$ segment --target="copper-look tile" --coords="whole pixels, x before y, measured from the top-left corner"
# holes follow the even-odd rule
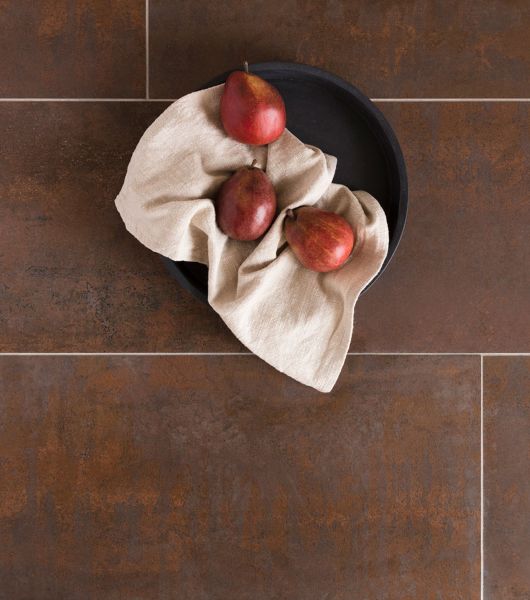
[[[0,5],[0,96],[7,97],[145,97],[145,0],[29,0],[1,0]]]
[[[333,395],[323,395],[293,382],[254,357],[61,357],[0,357],[0,538],[0,568],[3,598],[75,599],[160,598],[219,600],[257,599],[412,600],[478,600],[479,594],[480,426],[480,359],[476,357],[350,357]]]
[[[43,351],[204,351],[215,345],[216,350],[238,350],[242,348],[215,313],[182,290],[169,278],[158,256],[143,247],[126,231],[114,205],[114,199],[121,186],[130,156],[143,131],[166,106],[158,103],[59,103],[1,103],[0,108],[0,138],[3,142],[2,151],[0,219],[0,351],[38,352]]]
[[[522,600],[530,598],[530,482],[529,474],[530,454],[530,356],[521,357],[484,357],[484,482],[485,504],[484,528],[485,572],[485,591],[484,600]]]
[[[524,352],[530,350],[530,243],[530,103],[385,103],[379,105],[392,124],[401,142],[408,168],[410,193],[408,218],[404,236],[396,254],[387,271],[361,299],[358,305],[351,349],[358,351]]]
[[[452,0],[440,2],[382,0],[358,2],[347,0],[288,0],[269,2],[241,2],[237,0],[214,2],[187,0],[150,0],[150,55],[152,92],[158,97],[176,97],[193,89],[216,75],[241,64],[244,58],[251,62],[282,60],[302,62],[325,68],[351,81],[373,97],[527,97],[530,83],[530,46],[527,39],[530,26],[530,6],[527,0],[477,2],[473,0]]]
[[[211,309],[195,300],[167,276],[157,258],[127,234],[112,203],[122,181],[131,152],[144,129],[166,106],[158,103],[3,103],[0,107],[0,134],[5,143],[0,181],[2,187],[0,257],[3,278],[0,284],[0,349],[6,351],[231,351],[243,349]],[[508,103],[406,104],[381,104],[400,137],[408,165],[410,185],[409,216],[403,240],[388,270],[358,302],[351,351],[396,352],[501,352],[527,351],[530,337],[530,298],[528,229],[530,225],[530,154],[529,105]]]

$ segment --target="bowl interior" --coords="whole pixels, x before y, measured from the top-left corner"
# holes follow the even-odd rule
[[[378,200],[386,214],[390,238],[388,254],[381,270],[374,280],[379,277],[395,252],[405,224],[407,201],[407,185],[405,165],[398,142],[389,124],[374,104],[352,85],[325,71],[297,63],[263,63],[250,66],[250,70],[270,82],[278,88],[286,104],[287,126],[291,132],[305,143],[316,146],[338,159],[334,181],[347,186],[353,190],[366,190]],[[185,262],[175,262],[165,259],[168,268],[181,284],[202,300],[207,300],[207,268],[203,265]],[[203,86],[208,87],[224,82],[230,72],[226,72]]]

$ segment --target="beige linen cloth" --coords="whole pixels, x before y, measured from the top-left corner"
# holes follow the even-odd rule
[[[332,182],[337,160],[312,146],[305,145],[287,130],[270,146],[255,147],[236,142],[224,134],[219,115],[219,105],[223,84],[184,97],[171,105],[146,131],[132,156],[123,186],[116,200],[116,206],[129,232],[150,249],[174,260],[195,261],[209,265],[208,300],[239,340],[254,353],[290,377],[324,392],[330,391],[338,378],[350,344],[355,304],[361,291],[379,271],[388,249],[388,230],[384,212],[376,200],[366,192],[355,192]],[[277,193],[279,215],[263,238],[255,242],[232,241],[217,228],[213,200],[221,184],[239,167],[250,164],[254,158],[269,177]],[[356,234],[356,243],[351,259],[338,271],[321,274],[304,269],[284,241],[283,224],[285,209],[313,205],[340,213],[349,221]]]

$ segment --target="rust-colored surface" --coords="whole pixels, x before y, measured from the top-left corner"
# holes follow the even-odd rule
[[[124,177],[129,158],[142,132],[167,105],[156,103],[5,103],[0,106],[0,134],[5,143],[0,181],[2,187],[0,257],[0,349],[4,351],[235,351],[244,350],[213,311],[190,296],[167,276],[157,257],[126,233],[113,203]],[[530,220],[530,154],[529,105],[506,103],[399,104],[380,104],[402,142],[410,177],[410,210],[404,237],[390,268],[358,302],[351,351],[396,352],[462,352],[529,351],[530,313],[519,308],[530,305],[528,228]]]
[[[485,2],[470,0],[452,0],[440,2],[382,0],[358,2],[347,0],[288,0],[272,2],[242,2],[235,0],[220,2],[197,2],[193,0],[150,0],[151,89],[154,97],[166,98],[177,97],[192,90],[216,75],[241,64],[244,59],[253,62],[280,60],[303,62],[327,69],[353,82],[372,97],[527,97],[530,83],[530,46],[527,39],[530,26],[530,5],[527,0],[492,0]]]
[[[530,224],[530,103],[381,103],[381,107],[397,133],[407,162],[410,189],[408,218],[403,239],[387,271],[358,302],[351,349],[356,351],[513,352],[528,352],[530,348],[530,302],[530,246],[528,239]]]
[[[145,0],[1,0],[0,5],[0,97],[145,97]]]
[[[0,175],[0,220],[2,234],[0,238],[0,351],[38,352],[43,351],[174,351],[241,350],[239,344],[214,312],[182,290],[167,274],[158,256],[146,249],[127,232],[114,205],[114,199],[121,186],[131,153],[144,130],[167,105],[156,103],[58,103],[1,103],[0,108],[0,138],[4,142]]]
[[[153,598],[207,600],[245,599],[424,600],[478,600],[479,594],[480,431],[480,357],[350,357],[333,395],[324,395],[293,382],[254,357],[158,357],[0,357],[0,538],[1,597],[13,600]]]
[[[485,600],[524,600],[530,597],[530,480],[529,476],[530,454],[530,357],[484,357],[484,422],[485,552]]]

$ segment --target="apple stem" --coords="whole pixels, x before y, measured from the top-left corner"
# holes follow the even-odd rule
[[[249,71],[249,66],[247,61],[245,60],[243,64],[244,68],[244,70],[247,74]]]
[[[254,159],[251,164],[250,167],[250,168],[254,168],[257,162],[257,159]]]
[[[286,217],[291,219],[295,219],[296,217],[294,212],[293,209],[287,209],[286,212]]]

